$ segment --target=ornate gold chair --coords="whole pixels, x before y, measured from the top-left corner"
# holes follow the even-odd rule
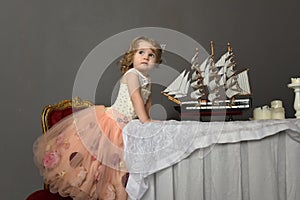
[[[63,100],[58,103],[45,106],[42,112],[41,119],[42,127],[42,131],[44,135],[55,123],[56,123],[65,117],[73,113],[86,108],[95,105],[90,101],[86,100],[82,100],[78,97],[76,97],[71,100]],[[68,197],[62,197],[58,194],[54,194],[52,193],[48,190],[48,186],[44,183],[44,189],[39,190],[34,192],[27,197],[26,200],[72,200],[72,198]]]
[[[74,112],[84,109],[93,105],[95,105],[93,103],[87,100],[82,100],[78,97],[76,97],[71,100],[63,100],[60,102],[55,104],[49,105],[44,107],[41,118],[42,127],[43,133],[44,133],[56,123],[65,117],[69,115]]]

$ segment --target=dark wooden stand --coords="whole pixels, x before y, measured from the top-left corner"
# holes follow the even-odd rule
[[[241,116],[243,113],[243,109],[230,109],[224,110],[226,109],[214,110],[181,110],[180,106],[174,106],[175,110],[177,110],[179,113],[180,119],[183,120],[203,121],[224,121],[222,120],[229,121],[234,121],[234,116]]]

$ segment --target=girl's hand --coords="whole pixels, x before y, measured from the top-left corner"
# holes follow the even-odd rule
[[[143,122],[141,121],[144,125],[144,123],[155,122],[161,122],[163,121],[159,120],[148,119]]]
[[[163,122],[160,120],[152,120],[151,118],[150,122]]]

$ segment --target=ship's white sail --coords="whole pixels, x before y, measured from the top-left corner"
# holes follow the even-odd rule
[[[182,81],[186,72],[186,70],[182,71],[180,75],[162,92],[169,93],[169,94],[171,93],[178,90],[179,89],[181,84],[182,84]]]
[[[227,98],[231,98],[237,95],[251,95],[249,80],[248,79],[248,71],[246,70],[240,73],[236,73],[234,69],[236,65],[233,52],[230,46],[228,46],[228,51],[221,56],[219,60],[215,64],[213,60],[214,56],[214,52],[212,47],[212,55],[210,55],[199,65],[198,58],[199,54],[197,50],[191,60],[191,71],[184,70],[163,92],[168,98],[176,103],[181,104],[180,98],[186,97],[189,94],[190,98],[196,100],[208,100],[213,103],[214,102],[218,102],[225,92]],[[191,87],[195,91],[189,92],[189,88]],[[191,79],[189,77],[191,72]]]
[[[208,56],[201,64],[199,67],[199,70],[202,72],[204,72],[207,67],[211,64],[211,56]]]
[[[191,62],[191,69],[193,70],[200,71],[199,67],[198,58],[199,52],[197,48],[196,51],[196,52],[194,56],[192,57]]]
[[[235,74],[235,70],[234,69],[233,70],[234,66],[233,64],[232,66],[228,67],[226,71],[226,76],[229,77],[233,76]]]
[[[227,69],[226,66],[222,66],[218,68],[217,75],[221,75],[226,74]]]
[[[187,95],[189,84],[190,86],[190,82],[188,78],[190,73],[191,72],[187,72],[187,74],[185,69],[163,92],[168,94],[169,95],[175,95],[174,98],[181,98]]]
[[[194,62],[191,67],[192,70],[196,70],[192,73],[192,77],[191,79],[192,81],[197,80],[199,76],[204,77],[205,71],[208,66],[209,68],[209,66],[211,62],[211,56],[208,56],[200,65],[199,67],[198,62],[195,62],[195,56],[199,54],[196,54],[192,59]],[[195,64],[196,63],[198,64]]]
[[[216,99],[220,97],[221,96],[217,93],[209,93],[208,96],[208,100],[212,102]]]
[[[235,65],[236,64],[234,60],[233,61],[233,56],[229,56],[231,57],[227,60],[226,61],[224,64],[225,67],[228,68]]]
[[[203,78],[203,85],[208,85],[209,82],[212,75],[212,70],[213,66],[211,65],[210,65],[206,67]]]
[[[190,96],[191,98],[196,100],[202,97],[204,94],[199,88],[198,90],[196,90],[192,92],[191,92]]]
[[[231,51],[227,51],[226,53],[221,56],[221,57],[215,64],[216,67],[223,66],[224,66],[226,61],[229,60],[229,59],[232,54],[232,52]]]
[[[226,73],[222,75],[219,81],[218,85],[225,85],[226,83],[227,78]]]
[[[209,90],[211,91],[215,89],[219,86],[216,80],[217,79],[214,79],[210,81],[207,86],[208,86]]]
[[[199,81],[195,81],[190,84],[191,86],[194,90],[198,89],[203,86],[202,81],[198,80]]]
[[[192,74],[191,80],[194,81],[195,81],[199,78],[199,74],[202,74],[200,72],[196,71],[195,70]]]
[[[244,71],[238,74],[237,75],[237,79],[239,86],[241,89],[240,95],[250,95],[251,93],[249,81],[248,76],[248,70],[244,70]]]
[[[184,77],[180,86],[180,87],[175,94],[174,98],[181,98],[186,96],[188,92],[188,90],[190,83],[189,78],[188,80],[189,74],[191,72],[188,72]]]
[[[241,95],[250,95],[251,93],[250,86],[248,78],[248,70],[244,70],[244,71],[238,74],[233,76],[227,80],[226,85],[226,95],[229,99],[230,98],[238,94]]]

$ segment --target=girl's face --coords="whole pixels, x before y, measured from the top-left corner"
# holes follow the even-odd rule
[[[139,42],[137,50],[133,57],[133,67],[140,71],[141,72],[145,75],[147,75],[149,71],[153,69],[156,63],[156,56],[152,49],[154,49],[153,45],[151,43],[144,41],[140,41],[142,42]]]

